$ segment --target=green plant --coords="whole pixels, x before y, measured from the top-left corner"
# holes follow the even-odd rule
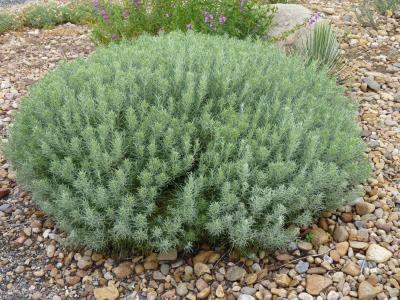
[[[318,22],[313,24],[310,32],[298,48],[297,51],[305,58],[306,64],[315,63],[320,68],[327,68],[330,74],[337,76],[344,65],[344,61],[341,52],[340,46],[337,40],[335,32],[329,23],[325,22]]]
[[[358,6],[357,8],[356,6],[355,12],[357,19],[360,24],[364,26],[370,26],[376,29],[377,27],[374,8],[371,2],[371,0],[362,0]]]
[[[69,22],[76,24],[83,24],[92,23],[95,21],[96,17],[96,12],[92,4],[92,1],[82,0],[77,0],[75,1],[70,1],[64,10],[66,11],[65,14],[67,15],[66,19]]]
[[[35,28],[40,28],[51,27],[68,22],[78,24],[83,23],[87,23],[95,18],[94,10],[92,6],[85,1],[81,1],[77,2],[72,2],[67,5],[47,4],[49,5],[34,5],[27,8],[24,12],[23,17],[24,21],[24,25]]]
[[[313,240],[313,234],[310,232],[306,234],[304,238],[305,241],[311,243]]]
[[[143,0],[126,0],[118,2],[95,0],[94,5],[98,12],[98,18],[93,30],[93,39],[99,43],[106,43],[117,40],[135,38],[144,33],[156,35],[162,32],[168,32],[178,30],[184,31],[191,30],[211,34],[221,35],[226,34],[240,38],[263,36],[272,22],[274,10],[271,5],[258,5],[255,0],[242,0],[238,1],[226,0]]]
[[[364,147],[356,121],[357,110],[355,105],[343,95],[343,89],[314,65],[306,66],[298,56],[287,57],[276,48],[259,41],[254,42],[196,33],[172,33],[155,37],[144,35],[132,43],[111,44],[98,50],[88,58],[62,64],[30,89],[28,98],[24,99],[10,131],[6,154],[17,174],[18,181],[33,192],[33,199],[68,233],[70,242],[95,248],[162,250],[188,247],[202,240],[232,246],[238,249],[265,248],[272,249],[284,247],[297,236],[300,227],[311,222],[321,211],[338,208],[357,194],[355,187],[369,175],[369,164],[363,153]]]
[[[51,27],[63,23],[65,19],[64,13],[60,6],[52,5],[36,5],[30,7],[25,11],[24,16],[24,25],[35,28]]]
[[[15,21],[16,17],[13,15],[9,13],[0,13],[0,34],[10,30],[15,29],[18,27],[19,27],[17,21]]]
[[[400,0],[374,0],[374,4],[376,8],[380,14],[384,14],[389,11],[392,11],[396,9],[400,6]]]

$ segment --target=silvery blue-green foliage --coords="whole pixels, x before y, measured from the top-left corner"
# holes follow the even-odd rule
[[[342,56],[340,47],[334,30],[329,23],[322,21],[311,25],[312,27],[311,31],[300,45],[297,50],[305,59],[306,64],[316,63],[321,68],[327,68],[332,75],[338,76],[344,65],[344,61]]]
[[[92,56],[62,65],[31,88],[29,95],[23,102],[11,129],[6,151],[20,182],[33,192],[34,200],[68,233],[70,242],[96,249],[118,249],[161,250],[188,247],[200,241],[209,241],[242,249],[258,248],[271,249],[282,248],[295,238],[301,225],[308,224],[323,210],[338,208],[354,196],[354,187],[367,177],[369,169],[356,123],[356,107],[343,95],[343,91],[324,73],[318,72],[315,65],[305,66],[300,58],[283,56],[276,48],[261,43],[190,33],[173,33],[159,37],[142,36],[132,44],[124,43],[97,50]]]

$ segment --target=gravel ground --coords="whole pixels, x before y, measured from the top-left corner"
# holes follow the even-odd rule
[[[31,0],[0,0],[0,6],[6,6],[10,5],[23,4],[28,2]]]
[[[237,256],[233,253],[221,252],[204,245],[191,256],[178,254],[172,251],[166,255],[153,254],[123,260],[82,249],[66,249],[60,243],[64,235],[52,221],[31,202],[30,196],[17,185],[4,157],[0,158],[0,299],[127,299],[230,299],[251,300],[258,299],[341,300],[362,299],[396,300],[400,298],[400,129],[400,13],[380,18],[376,29],[361,26],[353,12],[355,1],[313,1],[305,4],[315,11],[322,11],[336,25],[342,48],[349,62],[351,79],[347,84],[347,94],[359,100],[359,119],[363,137],[368,146],[367,154],[373,167],[373,174],[364,187],[365,195],[337,211],[325,213],[315,224],[307,229],[313,236],[312,242],[299,241],[286,252],[277,252],[267,256],[262,250],[252,259]],[[63,60],[86,56],[94,49],[86,28],[72,25],[66,25],[50,30],[28,30],[0,35],[0,126],[5,133],[20,100],[30,85]]]
[[[69,0],[0,0],[0,7],[6,9],[15,10],[17,11],[29,5],[40,4],[54,3],[63,4],[70,2]]]

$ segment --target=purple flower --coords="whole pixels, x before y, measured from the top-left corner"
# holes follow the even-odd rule
[[[321,12],[316,12],[318,13],[313,14],[309,19],[307,23],[309,27],[310,26],[313,26],[318,20],[321,16]]]
[[[219,23],[223,24],[224,23],[225,23],[227,18],[223,15],[219,16]]]
[[[203,13],[204,17],[204,22],[207,23],[208,23],[210,18],[209,17],[209,13],[207,12],[205,12]]]
[[[118,39],[118,35],[114,33],[113,33],[111,37],[112,40],[114,41]]]
[[[100,14],[105,22],[108,22],[110,17],[109,16],[107,12],[108,11],[102,10],[100,13]]]
[[[207,12],[205,12],[203,13],[204,17],[204,22],[209,24],[210,27],[213,27],[214,25],[214,21],[213,23],[214,18],[215,17],[211,14]]]
[[[140,4],[140,0],[133,0],[133,3],[135,7],[135,9],[138,9]]]
[[[100,8],[100,3],[99,5],[100,0],[94,0],[93,3],[96,10],[99,10]]]

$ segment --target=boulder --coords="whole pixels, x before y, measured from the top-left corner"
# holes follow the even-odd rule
[[[302,5],[296,4],[276,4],[276,13],[272,21],[271,27],[266,36],[266,39],[277,39],[277,45],[281,48],[287,50],[293,47],[300,45],[304,40],[312,27],[307,26],[307,22],[313,14],[313,12]],[[321,19],[317,21],[323,20]]]

